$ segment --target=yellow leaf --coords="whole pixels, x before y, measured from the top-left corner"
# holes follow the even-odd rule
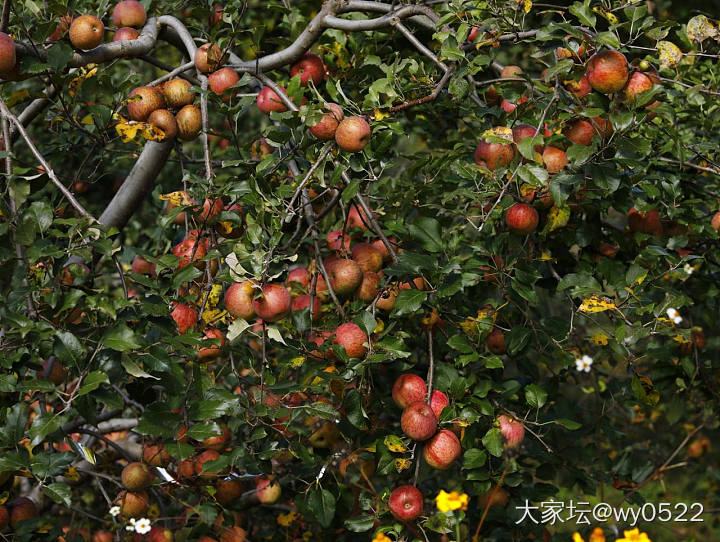
[[[296,368],[301,367],[304,363],[306,359],[304,356],[299,356],[292,358],[289,363],[291,367]]]
[[[283,527],[287,527],[297,520],[300,517],[298,513],[292,510],[287,513],[278,515],[276,522]]]
[[[566,226],[570,217],[570,209],[566,206],[561,207],[553,206],[548,213],[548,219],[544,229],[543,228],[543,233],[547,233]]]
[[[674,43],[667,41],[660,41],[657,46],[660,62],[663,67],[674,67],[678,65],[682,59],[683,53]]]
[[[618,24],[618,19],[613,13],[597,6],[592,8],[592,11],[598,14],[604,18],[612,24]]]
[[[523,3],[523,9],[525,13],[529,13],[531,11],[532,7],[532,0],[524,0]]]
[[[608,336],[604,334],[600,333],[596,334],[595,334],[590,337],[590,341],[594,344],[600,346],[604,346],[608,344]]]
[[[91,125],[95,123],[91,114],[89,114],[87,115],[81,119],[81,123],[84,125]]]
[[[207,306],[202,315],[202,319],[205,323],[210,324],[224,323],[227,322],[227,316],[228,314],[226,310],[215,308],[208,308]]]
[[[131,122],[119,122],[115,127],[117,132],[119,136],[121,136],[123,142],[130,142],[135,138],[143,123]]]
[[[701,43],[708,38],[716,38],[720,37],[720,32],[716,26],[704,15],[698,15],[689,20],[686,27],[686,33],[690,41]]]
[[[594,295],[584,300],[579,308],[580,311],[588,313],[603,312],[609,310],[613,310],[617,309],[615,303],[610,299],[606,297],[602,297],[597,295]]]
[[[397,472],[401,472],[410,468],[411,466],[411,461],[408,459],[402,458],[398,458],[396,459],[395,460],[395,467],[397,471]]]
[[[386,118],[390,116],[390,114],[386,112],[383,112],[376,108],[374,111],[374,120],[378,121],[382,121],[385,117]]]
[[[512,130],[510,127],[498,126],[487,130],[482,135],[482,139],[483,139],[490,143],[511,144],[514,142]]]
[[[406,447],[401,438],[395,435],[387,435],[384,440],[385,445],[391,452],[395,452],[400,453],[407,451],[407,447]]]
[[[7,101],[7,106],[11,107],[22,101],[27,100],[30,96],[28,89],[22,89],[13,92],[10,96]]]
[[[64,474],[63,476],[67,479],[71,481],[76,482],[80,481],[80,476],[76,468],[77,467],[75,467],[71,465]]]
[[[177,191],[169,193],[159,195],[158,199],[162,201],[170,201],[172,205],[177,206],[182,206],[193,205],[194,202],[186,191]]]

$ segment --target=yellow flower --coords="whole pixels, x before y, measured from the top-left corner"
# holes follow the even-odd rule
[[[596,527],[593,531],[590,536],[589,542],[606,542],[606,540],[602,529],[598,527]]]
[[[624,538],[616,539],[616,542],[652,542],[646,533],[641,533],[638,528],[636,528],[629,531],[624,531]]]
[[[373,539],[372,542],[392,542],[392,540],[383,533],[382,532],[378,532]]]
[[[436,505],[439,510],[444,513],[456,510],[467,510],[469,499],[467,494],[461,494],[455,491],[448,493],[443,490],[441,490],[436,498]]]

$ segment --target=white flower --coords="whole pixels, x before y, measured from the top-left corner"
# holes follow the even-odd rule
[[[591,357],[587,355],[583,355],[582,357],[575,360],[576,366],[576,370],[579,372],[590,372],[593,361]]]
[[[135,522],[135,531],[140,534],[145,534],[151,530],[151,521],[146,518],[141,518]]]
[[[666,312],[668,317],[672,322],[676,324],[680,324],[683,320],[683,319],[679,314],[677,310],[673,308],[669,308]]]
[[[120,507],[116,505],[110,508],[109,513],[112,517],[115,517],[119,515],[120,513]]]
[[[694,267],[688,263],[684,265],[684,270],[687,275],[691,275],[694,271]]]

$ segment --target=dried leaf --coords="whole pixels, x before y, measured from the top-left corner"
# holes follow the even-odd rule
[[[659,55],[660,62],[663,67],[674,67],[678,65],[682,59],[683,53],[676,45],[671,42],[665,41],[658,42],[657,48]]]

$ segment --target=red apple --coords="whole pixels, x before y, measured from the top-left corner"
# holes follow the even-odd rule
[[[95,531],[92,536],[92,542],[113,542],[114,538],[112,533],[108,531],[100,530],[102,531]]]
[[[197,239],[196,237],[188,236],[180,243],[173,248],[173,254],[180,259],[178,265],[178,269],[181,269],[194,262],[194,265],[200,269],[204,267],[205,263],[202,259],[207,255],[205,244],[202,240]]]
[[[416,441],[423,441],[428,439],[434,435],[437,429],[437,419],[431,406],[424,402],[420,401],[412,404],[404,409],[401,418],[401,428],[406,435]]]
[[[101,20],[94,16],[90,15],[83,15],[74,19],[70,26],[69,33],[71,42],[74,48],[82,50],[88,50],[93,49],[102,43],[104,31],[104,25]]]
[[[234,86],[240,79],[238,74],[233,68],[225,67],[212,73],[208,78],[209,87],[211,91],[218,95],[222,95],[227,90]]]
[[[631,208],[628,214],[628,224],[631,231],[635,232],[650,233],[657,236],[662,235],[662,226],[658,211],[653,209],[646,212],[638,211],[634,208]]]
[[[242,528],[236,525],[228,528],[223,527],[220,538],[220,542],[249,542],[249,538],[247,532]]]
[[[720,210],[713,215],[713,216],[711,220],[711,226],[716,232],[720,231]]]
[[[129,491],[134,492],[144,490],[150,483],[152,478],[149,468],[143,463],[137,462],[133,462],[125,466],[121,474],[121,481],[124,487]]]
[[[131,266],[132,272],[137,273],[143,275],[147,275],[154,276],[156,273],[156,266],[140,256],[136,256],[133,260]]]
[[[215,450],[205,450],[195,459],[195,471],[196,475],[202,478],[213,478],[221,475],[219,472],[213,472],[204,469],[205,463],[216,460],[220,457],[220,453]]]
[[[500,415],[497,419],[501,432],[504,438],[506,449],[516,448],[524,439],[525,429],[521,422],[507,415]]]
[[[257,315],[266,322],[277,322],[289,314],[291,306],[291,300],[290,293],[284,285],[276,283],[270,283],[262,286],[262,296],[258,299],[253,300],[253,306]]]
[[[630,77],[623,91],[625,99],[633,102],[638,94],[651,90],[653,87],[654,82],[652,78],[645,73],[636,70]]]
[[[273,504],[280,498],[281,492],[281,486],[274,476],[266,476],[256,478],[256,493],[260,502],[264,504]]]
[[[266,156],[271,155],[274,151],[273,147],[264,139],[266,138],[260,138],[252,143],[250,150],[251,159],[259,161],[261,160]]]
[[[427,395],[427,388],[425,380],[418,375],[410,374],[403,374],[398,377],[393,386],[392,391],[392,397],[397,406],[404,409],[411,404],[425,400]]]
[[[507,166],[512,160],[515,154],[514,145],[506,145],[498,143],[489,143],[485,141],[481,141],[477,146],[474,156],[475,163],[492,171],[500,167]]]
[[[355,294],[357,298],[362,301],[369,302],[373,301],[378,294],[381,281],[381,278],[379,274],[371,271],[364,271],[362,281]]]
[[[380,251],[383,257],[383,262],[386,263],[390,262],[392,259],[391,255],[387,247],[381,239],[377,239],[371,244]],[[390,245],[396,253],[400,252],[401,250],[398,243],[396,239],[391,236],[388,240]]]
[[[574,94],[577,98],[581,99],[587,95],[593,90],[588,80],[587,76],[583,74],[577,81],[571,80],[565,82],[565,87],[570,93]]]
[[[604,50],[593,55],[588,62],[586,74],[588,81],[594,90],[606,94],[617,92],[622,90],[628,80],[628,67],[626,57],[621,53],[615,50]]]
[[[243,494],[244,490],[242,483],[236,479],[232,478],[227,480],[222,479],[218,479],[215,484],[216,491],[214,496],[216,501],[220,504],[223,505],[229,504],[237,499]]]
[[[174,78],[162,84],[161,90],[166,101],[168,107],[178,109],[193,103],[196,95],[190,91],[191,83],[183,78]]]
[[[337,103],[325,103],[325,108],[329,112],[324,113],[322,118],[315,124],[309,127],[311,134],[317,138],[323,140],[330,140],[334,138],[337,128],[344,117],[343,109]]]
[[[504,334],[502,330],[498,328],[494,328],[488,336],[486,342],[488,350],[494,354],[498,355],[502,355],[506,353],[506,343]]]
[[[48,376],[47,379],[48,380],[57,386],[61,385],[65,380],[67,376],[67,371],[63,365],[63,363],[56,359],[52,364],[52,367]],[[49,365],[49,359],[42,362],[42,369],[37,371],[38,378],[43,378]]]
[[[327,232],[326,238],[328,246],[331,250],[339,252],[349,252],[352,239],[350,234],[341,230]]]
[[[232,437],[232,433],[228,427],[224,425],[220,425],[220,433],[209,437],[202,441],[201,444],[203,448],[216,451],[221,451],[226,448]]]
[[[165,527],[157,525],[151,529],[147,535],[147,542],[174,542],[174,536],[171,530]]]
[[[367,352],[367,347],[363,345],[369,342],[368,337],[360,327],[353,323],[345,323],[338,326],[335,331],[335,338],[332,343],[342,346],[349,358],[363,358]]]
[[[121,491],[115,501],[115,504],[120,507],[120,515],[124,518],[135,518],[144,516],[146,514],[149,504],[149,495],[145,492],[135,492]]]
[[[16,57],[15,44],[12,38],[4,32],[0,32],[0,74],[11,72],[16,66]]]
[[[196,311],[187,305],[180,303],[175,303],[171,315],[173,319],[176,323],[180,334],[184,334],[197,323],[198,316]]]
[[[325,266],[333,289],[338,296],[347,297],[353,294],[361,284],[363,277],[363,272],[361,268],[355,261],[348,259],[339,259]]]
[[[309,288],[311,279],[311,275],[306,267],[299,267],[291,270],[288,274],[287,283],[288,287],[290,287],[292,282],[296,284],[303,290],[307,291]]]
[[[557,173],[563,170],[567,164],[568,160],[565,151],[552,146],[547,146],[544,150],[542,156],[543,162],[546,168],[549,173]]]
[[[255,293],[255,287],[251,281],[243,281],[245,282],[232,284],[228,289],[225,295],[225,307],[232,316],[237,318],[241,318],[248,321],[255,318],[256,314],[253,304]]]
[[[113,10],[112,17],[113,24],[117,27],[141,27],[145,24],[147,17],[145,10],[142,4],[136,0],[122,0],[116,4]]]
[[[437,419],[439,419],[441,414],[445,407],[449,406],[449,400],[447,396],[444,392],[438,390],[434,390],[431,395],[430,405]]]
[[[225,337],[222,331],[215,329],[205,329],[203,340],[206,341],[219,341],[219,344],[216,344],[199,348],[198,353],[198,359],[202,361],[210,361],[215,359],[221,355],[221,349],[225,344]]]
[[[128,113],[131,120],[143,122],[147,120],[150,114],[154,111],[165,107],[165,101],[161,92],[156,87],[142,86],[136,88],[131,91],[127,105]]]
[[[292,312],[301,311],[310,307],[310,299],[312,297],[308,294],[302,294],[293,298],[291,306]],[[313,308],[311,314],[311,318],[312,322],[317,322],[321,316],[321,304],[317,297],[313,297]]]
[[[309,80],[312,80],[315,86],[319,85],[323,81],[325,74],[325,67],[323,61],[319,56],[312,53],[306,53],[300,60],[293,64],[290,70],[291,77],[298,75],[300,76],[300,81],[302,86],[307,86]]]
[[[31,499],[24,497],[19,497],[12,502],[9,522],[12,528],[16,528],[20,522],[32,519],[37,516],[37,508],[35,503]]]
[[[515,203],[510,207],[506,213],[505,220],[508,227],[513,233],[520,234],[529,234],[536,230],[539,220],[539,216],[535,208],[530,205],[523,203]]]
[[[258,108],[264,113],[268,114],[272,112],[283,112],[287,110],[287,107],[274,90],[269,87],[264,87],[258,94],[256,101]],[[287,93],[283,87],[279,87],[282,92]]]
[[[460,455],[462,450],[460,442],[456,435],[451,431],[446,429],[442,429],[435,434],[423,447],[423,456],[427,464],[433,468],[444,470],[448,469],[452,464]]]
[[[365,147],[370,140],[371,134],[371,130],[370,126],[364,118],[359,116],[354,116],[343,119],[338,126],[335,133],[335,141],[340,148],[348,152],[359,152]]]
[[[147,121],[151,125],[160,129],[163,133],[162,141],[169,140],[176,137],[178,130],[177,122],[174,115],[168,109],[156,109],[148,116]]]
[[[423,512],[423,498],[422,493],[414,486],[408,485],[398,487],[391,492],[389,499],[389,507],[392,514],[395,518],[401,521],[411,521],[420,516]]]
[[[176,115],[176,120],[178,128],[178,138],[185,141],[189,141],[195,139],[198,135],[202,127],[202,118],[200,108],[195,105],[186,105],[180,109]]]
[[[591,123],[586,120],[578,119],[567,125],[563,131],[563,134],[573,143],[586,146],[590,145],[595,132]]]
[[[215,44],[209,43],[205,43],[196,50],[194,57],[194,62],[197,69],[204,73],[209,73],[215,71],[223,65],[225,60],[221,49]]]
[[[383,261],[383,257],[379,250],[370,244],[366,243],[358,243],[352,249],[352,258],[360,267],[364,271],[378,272],[382,267]]]
[[[163,444],[145,444],[143,447],[143,461],[149,465],[155,467],[166,467],[172,459],[169,453],[164,448]]]

